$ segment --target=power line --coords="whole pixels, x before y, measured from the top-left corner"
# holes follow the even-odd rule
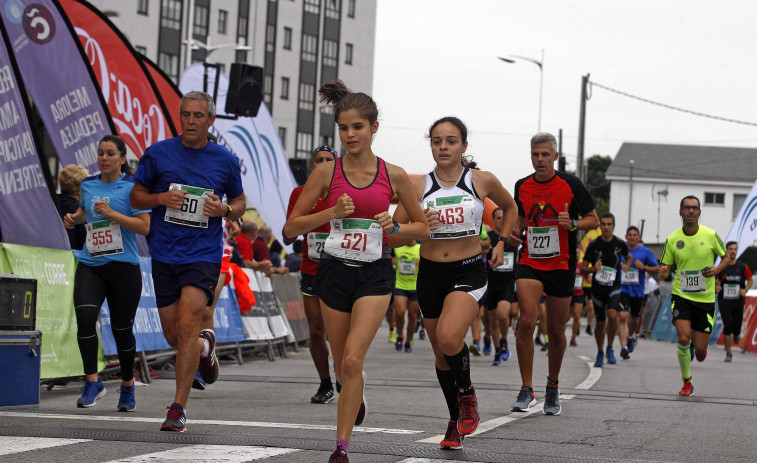
[[[620,95],[654,105],[677,111],[708,118],[732,123],[757,127],[757,123],[737,120],[712,115],[681,108],[658,102],[634,95],[599,84],[595,82],[588,82],[591,87],[595,86]]]

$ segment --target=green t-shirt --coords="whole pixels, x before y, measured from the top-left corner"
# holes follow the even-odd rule
[[[396,279],[395,288],[408,291],[415,291],[416,287],[418,267],[420,244],[416,243],[413,245],[405,246],[394,249],[394,254],[396,258]]]
[[[704,278],[704,282],[700,281],[703,277],[699,271],[714,264],[715,256],[723,257],[726,253],[722,240],[715,231],[700,224],[697,233],[690,236],[686,235],[681,227],[666,238],[660,263],[671,266],[671,271],[675,272],[674,284],[672,294],[677,295],[695,302],[715,303],[715,277]],[[684,278],[683,289],[681,279]]]

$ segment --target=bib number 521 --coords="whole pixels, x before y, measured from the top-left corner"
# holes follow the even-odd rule
[[[342,249],[349,249],[357,251],[361,251],[365,252],[366,250],[367,234],[363,233],[345,233],[342,241],[340,245]]]
[[[99,231],[94,231],[92,234],[92,244],[95,246],[106,244],[110,244],[114,241],[110,230],[101,230]]]

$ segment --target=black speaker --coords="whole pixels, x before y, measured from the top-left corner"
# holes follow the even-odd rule
[[[306,182],[309,175],[308,162],[306,159],[296,158],[290,158],[289,161],[290,168],[296,181],[297,181],[298,185],[302,185]]]
[[[225,107],[225,113],[248,117],[255,117],[263,100],[263,68],[242,63],[232,63],[230,73],[230,78]]]

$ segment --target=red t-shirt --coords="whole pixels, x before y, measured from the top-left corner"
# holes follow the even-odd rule
[[[261,238],[256,238],[252,243],[252,247],[254,255],[255,261],[260,261],[269,260],[270,256],[270,250],[267,243]]]
[[[240,233],[235,239],[239,253],[243,260],[252,261],[254,257],[254,254],[252,244],[248,237],[245,235]]]
[[[304,234],[303,253],[301,268],[301,273],[314,276],[316,274],[318,262],[311,260],[308,255],[308,245],[307,234]],[[292,192],[290,196],[287,212],[287,220],[292,212],[293,208],[301,194],[304,186],[297,186]],[[315,207],[309,213],[316,213],[326,209],[323,201],[320,197],[316,203]],[[328,222],[313,230],[313,232],[322,233],[328,233],[330,230],[330,224]]]

